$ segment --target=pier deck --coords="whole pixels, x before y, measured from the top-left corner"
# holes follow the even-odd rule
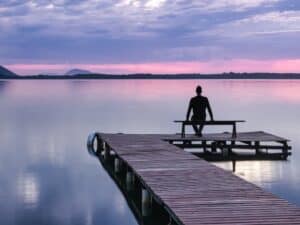
[[[269,193],[254,185],[236,176],[230,172],[217,167],[169,143],[176,141],[184,141],[176,136],[165,135],[109,134],[98,133],[97,137],[104,143],[105,149],[111,155],[122,161],[127,171],[133,172],[135,179],[139,180],[157,203],[162,205],[168,212],[173,221],[177,224],[193,225],[200,224],[300,224],[300,209],[286,201]],[[278,141],[282,143],[288,140],[276,138],[268,141]],[[240,141],[245,141],[248,145],[250,141],[258,141],[246,138]],[[192,137],[186,137],[185,141],[191,141]],[[270,136],[261,139],[259,141],[266,141]],[[206,142],[208,137],[202,137]],[[210,141],[215,141],[215,136]],[[199,141],[199,137],[193,139]],[[220,137],[224,142],[223,137]]]
[[[222,160],[250,160],[252,159],[257,160],[261,159],[265,160],[268,159],[279,160],[286,159],[291,153],[291,146],[288,145],[289,140],[263,131],[255,131],[253,132],[239,132],[234,138],[230,132],[220,133],[204,134],[203,137],[198,137],[194,135],[189,135],[183,138],[179,135],[158,135],[159,138],[184,149],[198,149],[198,151],[193,151],[193,153],[207,160],[215,161]]]

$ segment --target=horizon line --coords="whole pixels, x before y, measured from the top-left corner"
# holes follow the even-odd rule
[[[93,74],[108,74],[112,75],[131,74],[218,74],[234,72],[235,73],[300,73],[300,59],[263,60],[239,59],[234,59],[230,60],[222,60],[200,61],[185,61],[163,62],[135,63],[119,63],[97,64],[87,64],[81,63],[75,64],[57,63],[15,64],[5,64],[3,66],[21,76],[30,74],[35,75],[43,74],[56,75],[63,75],[67,72],[73,69],[86,70],[90,71]]]

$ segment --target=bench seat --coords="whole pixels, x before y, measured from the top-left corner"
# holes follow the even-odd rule
[[[182,125],[181,132],[181,136],[184,137],[185,137],[185,126],[190,125],[225,125],[229,125],[233,127],[232,132],[232,137],[235,138],[236,136],[236,123],[246,122],[244,121],[246,120],[216,120],[204,121],[200,121],[182,120],[176,120],[173,122],[177,123],[181,123]]]

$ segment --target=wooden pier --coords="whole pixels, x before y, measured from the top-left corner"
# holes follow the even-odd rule
[[[291,146],[288,145],[289,140],[272,134],[261,131],[256,131],[254,132],[240,132],[234,138],[230,132],[219,133],[205,134],[201,138],[194,135],[190,135],[183,138],[179,135],[160,135],[160,138],[181,148],[188,149],[197,149],[199,150],[192,153],[210,161],[229,160],[252,160],[250,159],[258,160],[275,159],[279,160],[286,159],[291,153]]]
[[[169,224],[191,225],[202,224],[300,224],[300,208],[236,176],[232,173],[217,167],[179,148],[175,145],[183,147],[197,145],[202,148],[211,149],[223,142],[223,150],[230,145],[231,149],[240,145],[246,146],[256,151],[272,146],[285,154],[290,148],[287,144],[288,140],[266,133],[238,133],[237,137],[233,139],[231,134],[211,134],[200,138],[190,136],[183,139],[179,135],[113,134],[97,133],[89,137],[88,145],[93,146],[96,138],[97,142],[96,152],[105,159],[113,160],[115,173],[126,171],[126,179],[129,189],[133,190],[138,188],[141,196],[143,216],[148,216],[151,211],[151,205],[153,201],[160,205],[168,214],[170,218]],[[260,144],[263,142],[273,142],[281,145]],[[137,186],[137,180],[141,185]]]

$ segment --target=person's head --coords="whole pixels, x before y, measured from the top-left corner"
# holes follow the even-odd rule
[[[202,87],[198,85],[196,88],[196,91],[197,95],[201,95],[202,91]]]

